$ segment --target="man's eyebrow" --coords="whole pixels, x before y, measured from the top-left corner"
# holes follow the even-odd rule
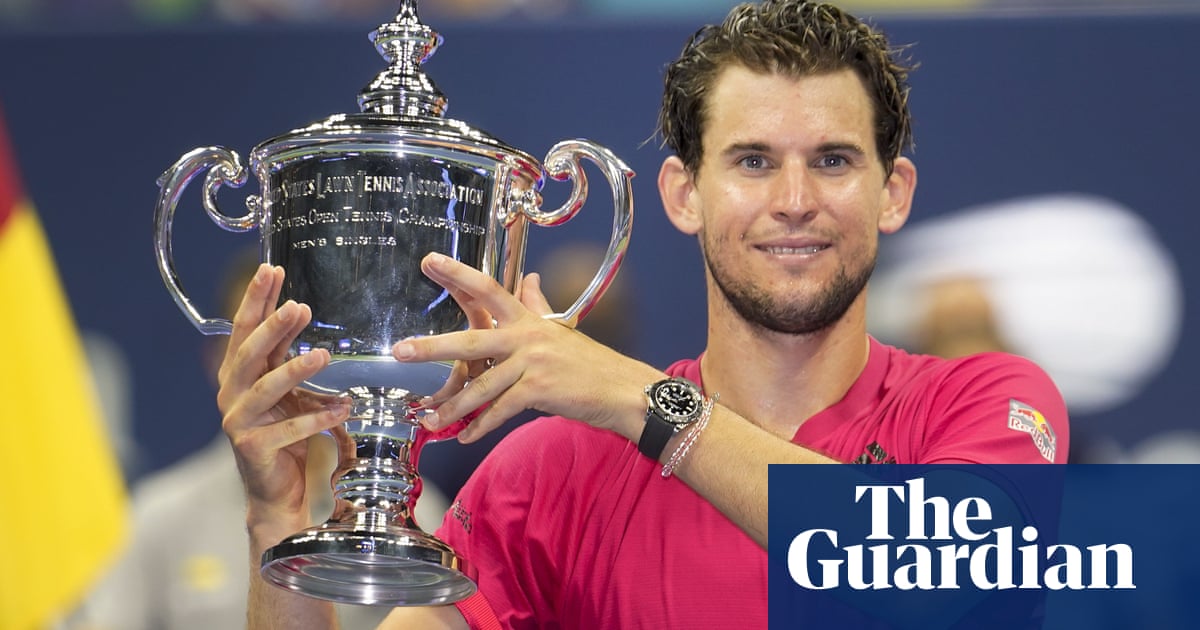
[[[727,146],[720,154],[725,155],[731,155],[748,152],[761,153],[767,153],[771,151],[771,145],[764,142],[738,142]],[[861,145],[851,142],[828,142],[816,146],[816,153],[847,152],[865,156],[866,152]]]
[[[771,151],[770,145],[762,142],[739,142],[728,146],[720,153],[723,155],[730,155],[747,152],[764,153]]]
[[[861,155],[865,155],[866,151],[858,144],[847,142],[828,142],[818,146],[817,153],[845,152],[849,152]]]

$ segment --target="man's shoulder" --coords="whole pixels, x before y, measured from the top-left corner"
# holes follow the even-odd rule
[[[986,352],[948,360],[942,369],[949,379],[966,380],[982,379],[992,382],[997,382],[1015,379],[1043,384],[1050,387],[1054,386],[1051,378],[1041,367],[1031,360],[1022,356],[1005,352]]]
[[[949,379],[957,380],[974,378],[980,375],[987,375],[991,377],[1024,377],[1051,382],[1050,377],[1041,367],[1026,357],[1006,352],[985,352],[950,359],[930,355],[910,353],[901,348],[875,341],[877,347],[886,355],[886,370],[890,380],[909,382],[916,380],[930,380],[939,382]]]
[[[881,399],[896,402],[918,403],[924,409],[954,409],[952,416],[958,417],[964,408],[976,404],[1008,403],[1012,399],[1047,410],[1065,424],[1067,415],[1061,392],[1049,374],[1033,361],[1023,356],[1004,352],[986,352],[950,359],[910,353],[888,346],[890,354],[881,383]]]
[[[949,359],[910,354],[895,349],[888,367],[883,404],[878,406],[911,439],[914,450],[903,460],[907,463],[952,462],[1011,463],[1064,462],[1069,444],[1069,422],[1065,403],[1053,380],[1033,361],[1015,354],[990,352]]]

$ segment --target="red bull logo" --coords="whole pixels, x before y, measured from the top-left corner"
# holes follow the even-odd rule
[[[1052,427],[1042,414],[1032,407],[1014,399],[1010,399],[1008,422],[1008,428],[1029,434],[1040,454],[1049,462],[1054,462],[1056,451],[1056,437]]]

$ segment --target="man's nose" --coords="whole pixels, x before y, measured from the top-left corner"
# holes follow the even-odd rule
[[[817,214],[819,196],[814,175],[806,164],[796,161],[788,161],[780,169],[772,195],[773,212],[779,219],[791,222],[812,220]]]

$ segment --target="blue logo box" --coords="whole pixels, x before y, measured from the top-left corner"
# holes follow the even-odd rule
[[[985,466],[837,465],[825,466],[770,465],[770,628],[987,629],[1199,628],[1191,602],[1200,596],[1200,549],[1194,532],[1200,511],[1200,466],[1175,465]]]

